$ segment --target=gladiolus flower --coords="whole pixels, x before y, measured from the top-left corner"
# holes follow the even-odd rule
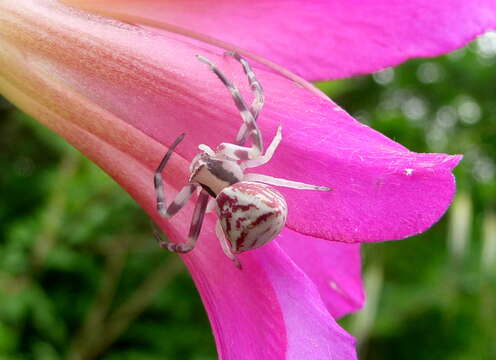
[[[250,92],[238,63],[223,55],[217,44],[235,50],[264,64],[252,63],[266,93],[266,104],[258,122],[267,141],[282,123],[285,135],[276,155],[260,172],[293,180],[330,186],[334,191],[326,193],[282,189],[290,208],[287,226],[278,239],[261,248],[239,255],[245,269],[238,271],[224,255],[214,234],[215,215],[207,215],[197,247],[183,257],[207,308],[221,359],[355,359],[354,340],[332,319],[359,308],[363,301],[360,273],[359,242],[401,239],[424,231],[440,218],[450,204],[456,186],[451,171],[461,157],[441,154],[416,154],[361,124],[283,66],[308,79],[334,78],[376,70],[414,56],[434,55],[454,49],[495,23],[496,4],[490,2],[438,1],[436,6],[426,1],[309,2],[221,1],[216,2],[138,1],[72,2],[123,21],[90,14],[53,0],[0,0],[0,92],[22,109],[64,137],[120,183],[157,222],[172,241],[182,241],[187,233],[193,207],[189,206],[169,221],[163,221],[156,214],[152,175],[165,150],[182,131],[188,135],[169,163],[164,176],[169,200],[187,181],[187,167],[201,142],[213,146],[233,139],[241,121],[226,89],[195,55],[203,54],[225,71],[240,87],[243,94]]]

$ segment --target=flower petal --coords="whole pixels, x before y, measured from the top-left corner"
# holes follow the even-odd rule
[[[35,1],[25,1],[14,4],[1,3],[0,11],[0,92],[5,94],[20,107],[60,134],[97,163],[127,190],[162,227],[172,240],[184,239],[191,216],[191,204],[170,221],[158,221],[154,205],[155,198],[152,182],[154,169],[164,151],[164,147],[145,132],[140,131],[106,108],[104,81],[121,79],[122,83],[113,89],[115,97],[127,102],[126,91],[127,76],[141,78],[128,69],[138,70],[131,56],[116,44],[103,42],[110,33],[133,35],[133,31],[121,25],[69,12],[55,2]],[[206,218],[201,240],[195,251],[183,256],[204,301],[216,338],[220,359],[238,359],[241,353],[245,359],[356,359],[353,339],[340,328],[328,313],[314,285],[308,278],[274,242],[263,248],[240,256],[244,269],[240,272],[223,254],[213,232],[214,216],[210,215]],[[187,161],[176,154],[167,166],[167,185],[166,192],[169,197],[178,190],[187,174]],[[149,72],[140,70],[140,75],[150,87],[140,88],[140,95],[148,97],[152,110],[157,90],[150,81]],[[90,86],[85,82],[75,85],[77,79],[88,75],[96,82]],[[78,54],[70,54],[71,40],[75,40]],[[94,37],[81,33],[79,26],[93,32]],[[120,50],[115,57],[108,56],[107,50]],[[99,56],[88,64],[84,56]],[[76,27],[68,32],[67,24]],[[147,119],[144,112],[140,120]]]
[[[306,277],[274,243],[263,248],[240,256],[245,270],[238,271],[222,252],[213,232],[213,217],[209,216],[205,223],[201,241],[194,252],[183,256],[204,301],[215,333],[220,359],[238,359],[240,353],[247,359],[300,359],[304,358],[321,359],[355,359],[354,340],[341,329],[327,312],[314,286]],[[82,149],[129,191],[150,213],[154,213],[154,200],[149,181],[152,176],[152,170],[145,167],[132,156],[117,150],[123,144],[115,144],[119,138],[134,142],[143,153],[156,151],[157,145],[141,134],[133,134],[109,114],[99,112],[97,108],[85,107],[84,101],[75,96],[70,103],[64,96],[75,95],[66,90],[58,94],[60,100],[64,100],[64,104],[69,105],[77,125],[65,119],[69,112],[56,108],[53,112],[23,94],[14,94],[20,105],[29,110],[48,125],[57,129],[77,147]],[[187,229],[188,216],[192,211],[181,212],[172,222],[162,224],[171,238],[182,238]],[[80,118],[88,115],[97,120],[104,120],[116,136],[109,142],[92,135],[94,121]],[[182,159],[172,159],[171,169],[185,168]],[[16,93],[3,82],[2,91],[8,90],[10,94]]]
[[[296,267],[285,266],[286,257],[283,251],[270,250],[271,257],[258,255],[261,262],[269,275],[277,295],[283,313],[287,331],[288,347],[286,358],[295,360],[306,359],[357,359],[354,350],[354,339],[346,333],[329,317],[317,290],[301,270]],[[253,251],[254,253],[268,250],[262,248]],[[327,323],[322,323],[322,318],[330,319]]]
[[[64,0],[64,2],[132,22],[160,21],[168,30],[181,31],[177,27],[215,38],[273,61],[310,80],[333,79],[376,71],[388,66],[396,65],[412,57],[435,56],[456,49],[486,30],[496,27],[496,2],[489,0],[468,1],[464,0],[402,0],[334,1],[327,0],[313,1],[296,0],[288,1],[270,1],[218,0],[214,1],[154,0]]]
[[[416,154],[355,120],[327,99],[315,95],[280,75],[257,67],[256,72],[266,91],[266,103],[259,120],[267,144],[279,124],[283,124],[283,140],[272,161],[255,171],[284,178],[332,187],[332,192],[280,189],[286,196],[290,211],[287,225],[292,229],[307,235],[345,242],[361,242],[399,239],[422,232],[436,222],[449,206],[456,187],[451,171],[461,157],[441,154]],[[171,144],[180,133],[186,132],[188,136],[176,151],[190,161],[198,151],[197,147],[201,142],[213,147],[233,138],[242,122],[227,90],[212,72],[194,57],[200,52],[216,63],[238,84],[245,95],[250,92],[245,76],[238,63],[230,57],[222,57],[213,49],[145,29],[86,15],[79,17],[74,16],[74,11],[58,7],[58,11],[49,13],[55,25],[49,29],[55,36],[47,38],[36,26],[48,26],[42,20],[32,19],[35,25],[21,34],[14,23],[2,29],[2,37],[30,50],[27,59],[57,79],[140,131],[164,144]],[[16,15],[23,19],[23,12],[17,11]],[[107,136],[102,123],[102,137]]]
[[[319,239],[303,235],[286,228],[278,238],[278,242],[281,247],[291,258],[296,264],[317,286],[327,308],[333,317],[338,318],[360,309],[365,301],[361,271],[360,244],[347,244]]]
[[[220,359],[239,359],[239,353],[246,359],[323,359],[352,360],[356,358],[354,339],[339,327],[327,311],[315,286],[278,246],[275,242],[264,247],[240,256],[244,268],[241,272],[223,255],[213,230],[214,216],[207,216],[201,239],[195,251],[183,256],[203,300],[213,328]],[[154,195],[149,180],[153,177],[152,169],[134,158],[140,153],[147,158],[148,152],[158,154],[159,145],[142,134],[134,132],[111,115],[89,104],[66,88],[50,89],[42,104],[38,95],[34,101],[28,93],[21,92],[10,83],[2,82],[0,89],[14,96],[20,106],[28,110],[48,126],[59,132],[74,145],[94,160],[126,189],[149,213],[154,214]],[[169,222],[159,222],[171,239],[178,240],[184,237],[191,214],[191,207],[180,213]],[[95,121],[103,120],[114,134],[113,139],[101,139],[93,135]],[[130,155],[117,149],[127,142],[135,143],[140,150]],[[171,160],[170,169],[177,170],[184,168],[184,160],[175,158]],[[49,99],[62,100],[69,109],[62,109]],[[32,85],[40,85],[44,80],[40,78],[31,78]],[[168,195],[178,190],[168,188]],[[66,119],[68,115],[72,115],[73,122]]]

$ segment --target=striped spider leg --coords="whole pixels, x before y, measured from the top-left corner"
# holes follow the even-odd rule
[[[256,121],[264,102],[263,90],[248,62],[234,53],[228,53],[242,65],[254,95],[253,103],[249,108],[237,88],[214,64],[204,57],[198,56],[199,60],[207,64],[230,92],[243,121],[234,143],[222,143],[214,150],[203,144],[199,145],[200,153],[195,156],[190,165],[189,183],[184,187],[167,207],[164,193],[162,173],[175,148],[184,139],[184,134],[180,135],[168,150],[155,172],[154,181],[157,198],[157,210],[161,217],[169,219],[177,213],[187,202],[195,191],[199,192],[187,241],[183,243],[171,243],[164,241],[156,230],[155,235],[162,247],[175,252],[187,252],[193,249],[199,236],[204,216],[210,204],[215,210],[218,218],[215,231],[224,252],[239,269],[241,264],[234,254],[257,248],[274,239],[283,228],[287,217],[287,205],[283,196],[269,184],[303,190],[329,191],[329,188],[254,173],[244,174],[244,169],[258,167],[270,161],[282,139],[282,126],[278,127],[276,134],[265,152],[261,133]],[[252,140],[252,146],[243,146],[248,137]]]
[[[254,84],[259,84],[251,68],[247,62],[234,52],[233,56],[241,62],[248,77],[251,86],[255,93],[255,101],[251,108],[248,107],[239,90],[211,61],[197,54],[197,58],[201,61],[207,64],[223,84],[227,87],[231,94],[234,102],[243,120],[243,123],[239,131],[236,140],[237,143],[243,144],[247,136],[251,135],[253,144],[250,153],[250,157],[256,157],[263,153],[263,144],[262,135],[256,121],[256,119],[253,113],[255,113],[257,117],[260,110],[263,105],[263,92],[261,86]]]
[[[247,77],[251,89],[254,95],[252,103],[248,109],[245,102],[236,86],[212,63],[207,59],[201,56],[197,55],[197,58],[208,65],[221,81],[229,90],[238,109],[242,113],[248,110],[251,113],[253,119],[247,116],[249,122],[256,122],[257,118],[264,104],[264,91],[249,63],[236,52],[225,52],[224,55],[231,56],[239,62],[240,62]],[[235,144],[238,145],[243,146],[250,134],[257,136],[256,132],[250,132],[244,120],[235,139]],[[214,210],[216,205],[214,198],[211,198],[208,204],[206,212],[208,213]],[[258,142],[262,145],[261,134],[260,137],[253,140],[254,144]],[[200,145],[200,150],[204,150],[208,147],[204,144]],[[241,148],[242,151],[247,149]]]
[[[200,185],[191,182],[184,186],[172,202],[167,207],[166,203],[162,175],[164,169],[173,152],[177,146],[184,138],[185,134],[183,133],[173,143],[163,158],[156,170],[154,176],[154,184],[157,200],[157,211],[162,218],[169,219],[179,212],[191,197]],[[158,230],[154,227],[154,234],[161,247],[172,251],[185,253],[193,249],[200,233],[207,204],[210,195],[203,189],[198,198],[189,232],[187,241],[184,243],[171,243],[163,240]]]
[[[249,64],[246,60],[239,56],[239,54],[235,52],[226,52],[225,55],[231,56],[241,63],[244,71],[248,79],[249,84],[252,91],[254,95],[253,101],[250,107],[250,111],[255,121],[256,121],[261,110],[264,104],[264,94],[263,89],[254,72]],[[248,130],[244,122],[240,128],[236,137],[235,143],[238,145],[244,145],[245,142],[248,136]]]

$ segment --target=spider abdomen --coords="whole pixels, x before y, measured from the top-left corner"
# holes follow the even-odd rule
[[[285,200],[279,191],[265,184],[253,182],[239,182],[223,189],[216,198],[217,206],[217,214],[224,233],[231,246],[231,250],[236,253],[260,247],[275,238],[280,232],[284,226],[287,215],[287,205]]]

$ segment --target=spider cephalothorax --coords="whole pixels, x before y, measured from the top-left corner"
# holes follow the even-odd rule
[[[287,205],[283,196],[275,189],[268,185],[273,185],[300,189],[330,191],[327,187],[311,185],[254,173],[245,174],[243,170],[265,164],[271,159],[282,138],[282,129],[279,125],[276,135],[264,154],[262,137],[256,121],[264,102],[263,90],[248,62],[234,53],[228,53],[241,63],[254,95],[254,102],[248,107],[237,89],[214,64],[204,57],[197,56],[199,60],[207,64],[229,90],[239,111],[243,121],[234,143],[221,143],[215,151],[203,144],[199,145],[201,152],[191,161],[189,181],[170,204],[166,205],[163,187],[162,172],[177,145],[183,140],[184,134],[180,135],[171,146],[155,172],[154,181],[157,197],[157,209],[161,217],[170,218],[177,213],[198,189],[199,193],[187,241],[183,243],[172,243],[162,240],[157,232],[155,233],[162,247],[178,252],[187,252],[193,249],[200,232],[205,213],[215,209],[218,217],[216,232],[224,252],[240,268],[240,263],[233,254],[260,247],[275,238],[283,228],[287,217]],[[252,141],[252,146],[247,148],[244,144],[249,136]]]

